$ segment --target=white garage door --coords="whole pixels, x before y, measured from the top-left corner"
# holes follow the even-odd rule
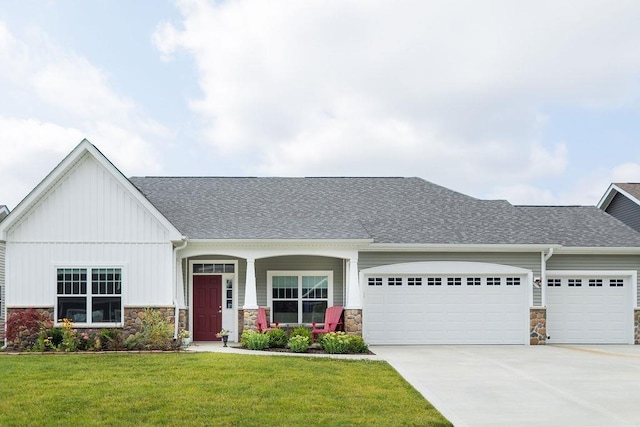
[[[527,291],[527,275],[520,273],[516,275],[484,275],[472,273],[460,274],[437,274],[433,273],[382,275],[369,274],[365,276],[364,290],[363,325],[365,339],[371,344],[527,344],[528,340],[529,301]]]
[[[633,343],[633,312],[631,279],[627,277],[598,275],[599,276],[575,275],[558,277],[548,274],[546,290],[547,296],[547,327],[548,343],[570,343],[587,344],[594,343],[617,344],[628,344]]]

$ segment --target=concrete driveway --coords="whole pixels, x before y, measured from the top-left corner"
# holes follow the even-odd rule
[[[536,346],[372,346],[371,350],[386,360],[456,426],[640,426],[640,346],[594,346],[562,346],[558,345]]]

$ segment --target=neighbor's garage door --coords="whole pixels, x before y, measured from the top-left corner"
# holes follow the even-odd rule
[[[547,294],[547,327],[548,343],[568,343],[589,344],[593,343],[616,344],[633,343],[632,320],[633,306],[632,302],[631,281],[629,277],[585,276],[558,277],[548,274],[546,290]]]
[[[524,344],[528,342],[528,322],[529,304],[527,296],[526,276],[481,276],[477,275],[455,276],[426,275],[398,276],[365,276],[365,291],[363,317],[365,339],[371,344]]]

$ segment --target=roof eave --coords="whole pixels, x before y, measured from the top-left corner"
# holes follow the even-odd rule
[[[586,255],[591,254],[604,255],[602,254],[611,255],[640,255],[640,246],[634,247],[570,247],[562,246],[555,251],[555,254],[576,255]]]
[[[551,248],[561,248],[563,245],[553,244],[428,244],[406,243],[373,243],[365,250],[375,252],[392,252],[397,251],[401,252],[414,251],[439,252],[539,252],[547,250]]]
[[[189,239],[189,245],[241,245],[245,246],[266,245],[278,245],[282,246],[287,245],[317,245],[326,246],[337,245],[346,246],[344,245],[353,246],[369,245],[374,241],[371,239]]]

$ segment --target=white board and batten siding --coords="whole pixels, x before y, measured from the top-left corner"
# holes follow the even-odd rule
[[[166,306],[172,304],[172,244],[170,240],[170,232],[132,193],[120,180],[91,155],[85,154],[27,211],[7,231],[6,282],[12,284],[12,291],[7,297],[7,306],[53,306],[55,299],[56,268],[65,267],[121,267],[123,274],[123,296],[125,305],[153,305]]]
[[[370,268],[362,271],[363,301],[363,332],[365,340],[372,344],[527,344],[532,274],[530,270],[495,264],[468,262],[418,262]]]
[[[6,314],[5,311],[5,254],[6,246],[4,242],[0,242],[0,340],[4,335],[4,322]]]

